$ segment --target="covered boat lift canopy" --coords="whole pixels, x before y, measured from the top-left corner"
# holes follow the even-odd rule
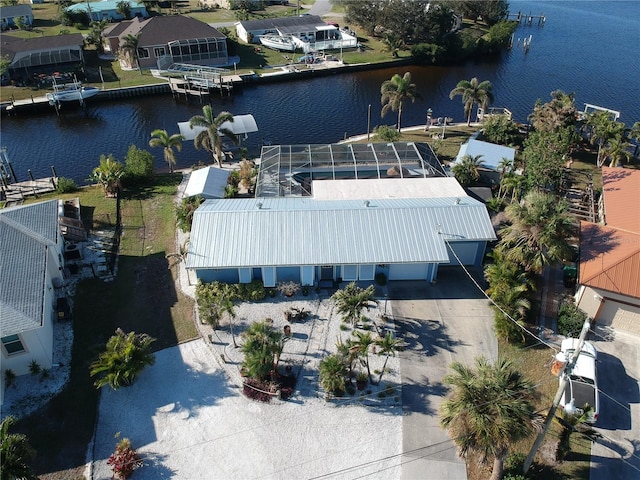
[[[257,132],[258,130],[257,124],[254,117],[250,113],[245,115],[233,115],[233,122],[229,121],[225,122],[221,125],[220,129],[226,129],[230,131],[235,135],[242,136],[246,139],[248,133]],[[185,122],[178,122],[179,131],[185,140],[193,140],[199,132],[206,130],[204,127],[190,127],[189,121]]]

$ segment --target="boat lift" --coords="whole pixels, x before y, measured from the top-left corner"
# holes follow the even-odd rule
[[[221,91],[226,90],[229,94],[233,86],[231,82],[225,83],[222,77],[231,75],[231,71],[223,68],[198,65],[177,63],[173,63],[166,69],[166,73],[170,78],[183,80],[186,84],[185,93],[190,92],[197,92],[208,91],[215,88]],[[173,90],[175,82],[170,82]]]

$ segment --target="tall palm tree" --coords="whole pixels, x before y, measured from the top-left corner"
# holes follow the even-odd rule
[[[386,368],[387,363],[390,356],[395,356],[396,352],[401,351],[406,343],[402,340],[394,337],[391,332],[387,332],[385,336],[375,340],[375,344],[378,348],[377,355],[385,355],[385,360],[378,379],[378,385],[381,381]]]
[[[601,152],[601,165],[608,159],[610,162],[610,167],[614,167],[625,161],[627,162],[633,157],[629,149],[632,145],[621,135],[620,135],[608,140],[608,141],[604,146]]]
[[[152,148],[159,147],[163,147],[164,159],[169,164],[170,173],[173,173],[173,168],[176,163],[174,148],[178,151],[181,151],[183,136],[180,134],[169,135],[166,130],[156,129],[151,134],[152,138],[150,139],[149,144]]]
[[[530,114],[529,119],[535,130],[545,132],[550,132],[562,129],[568,127],[574,127],[577,119],[577,110],[575,106],[573,93],[567,94],[560,90],[551,92],[552,100],[544,104],[539,101],[536,104],[532,113]]]
[[[506,207],[505,212],[510,224],[500,230],[501,244],[506,250],[506,259],[516,261],[529,271],[540,273],[546,264],[555,264],[574,255],[568,239],[575,233],[575,220],[567,210],[568,206],[564,199],[559,199],[550,194],[531,190],[520,203],[512,203]]]
[[[0,424],[0,471],[2,480],[37,480],[38,478],[33,472],[29,464],[35,457],[36,453],[34,449],[30,446],[28,439],[24,434],[15,434],[9,433],[9,428],[17,422],[16,417],[8,416]]]
[[[368,310],[372,303],[377,304],[377,300],[374,298],[375,288],[372,284],[365,289],[359,287],[355,282],[351,282],[343,289],[339,290],[333,294],[332,298],[337,306],[337,310],[342,316],[344,322],[350,323],[354,326],[360,319],[362,310],[366,309]]]
[[[369,351],[370,347],[374,344],[374,339],[369,331],[362,332],[357,330],[352,333],[356,338],[353,342],[351,347],[358,355],[360,359],[361,364],[366,367],[369,380],[371,379],[371,376],[369,360]]]
[[[137,51],[139,39],[138,35],[128,34],[122,38],[119,48],[124,56],[125,64],[130,68],[134,68],[134,66],[140,70],[140,66],[138,62],[138,55]]]
[[[236,135],[227,128],[221,128],[222,124],[228,121],[233,123],[233,116],[230,112],[223,111],[215,117],[211,106],[205,105],[202,110],[203,114],[192,117],[189,121],[190,127],[202,127],[205,129],[198,132],[194,139],[194,145],[196,149],[203,148],[211,153],[213,157],[217,162],[220,167],[222,164],[222,141],[221,134],[229,139],[237,145],[238,139]]]
[[[100,354],[98,359],[91,365],[90,376],[99,376],[93,384],[98,388],[108,385],[115,390],[123,386],[131,386],[139,374],[146,366],[155,364],[155,357],[151,350],[151,344],[156,340],[146,334],[137,334],[133,332],[126,333],[118,327],[114,335],[108,340],[105,351]]]
[[[458,95],[462,95],[462,102],[464,106],[464,111],[467,118],[467,125],[470,126],[472,113],[475,103],[485,110],[493,101],[492,86],[491,82],[487,81],[479,82],[475,76],[470,81],[466,80],[459,81],[456,87],[449,94],[451,100]]]
[[[484,358],[476,358],[475,368],[470,368],[458,362],[452,363],[451,368],[453,372],[443,378],[443,382],[453,388],[440,410],[440,423],[448,432],[459,449],[460,456],[465,456],[470,452],[478,453],[484,462],[493,461],[491,480],[498,480],[502,477],[505,459],[512,444],[532,436],[539,424],[539,418],[534,412],[534,406],[532,402],[535,397],[534,385],[512,366],[508,360],[500,359],[493,365]]]
[[[479,180],[480,176],[479,168],[485,163],[482,159],[482,155],[471,156],[470,154],[465,154],[459,163],[455,164],[452,168],[455,178],[459,181],[462,186],[468,186]]]
[[[398,133],[401,131],[401,124],[403,104],[406,100],[410,100],[414,104],[416,99],[421,99],[421,95],[416,90],[416,85],[411,82],[411,76],[410,72],[406,72],[402,77],[397,73],[389,80],[384,81],[381,87],[381,100],[382,106],[381,117],[383,117],[390,111],[398,111],[397,126]]]

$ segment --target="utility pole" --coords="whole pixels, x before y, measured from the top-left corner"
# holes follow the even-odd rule
[[[565,364],[559,373],[560,382],[559,387],[555,396],[551,407],[546,418],[543,429],[538,435],[523,465],[523,473],[526,474],[531,465],[536,454],[550,426],[565,389],[568,377],[573,369],[580,353],[590,326],[588,318],[584,324],[578,340],[578,344],[571,357]]]

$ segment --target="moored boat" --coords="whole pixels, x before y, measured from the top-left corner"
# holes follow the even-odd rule
[[[296,46],[291,36],[284,36],[278,35],[268,34],[266,35],[262,35],[259,37],[260,43],[266,47],[277,50],[284,51],[289,51],[293,52]]]
[[[89,86],[85,87],[81,86],[80,82],[74,82],[76,83],[66,85],[62,88],[58,87],[53,87],[55,88],[54,92],[46,94],[49,103],[53,103],[73,101],[79,101],[81,102],[98,94],[100,90],[98,88]]]

